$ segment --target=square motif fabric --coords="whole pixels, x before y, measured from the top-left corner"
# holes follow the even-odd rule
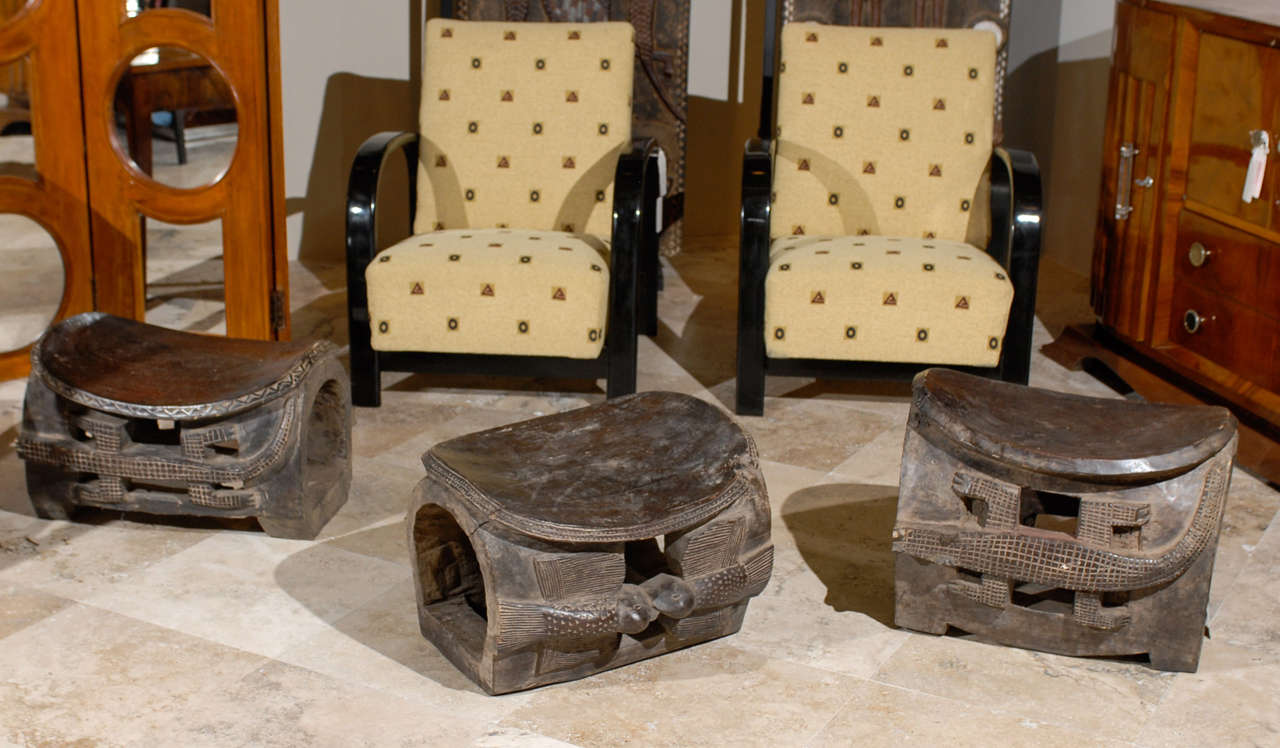
[[[808,358],[917,363],[989,367],[998,365],[1014,289],[1004,269],[987,253],[961,241],[865,236],[788,237],[773,239],[765,285],[765,332],[767,356],[778,358]]]
[[[827,26],[809,23],[788,24],[782,31],[771,235],[877,235],[985,242],[989,191],[983,177],[992,152],[996,37],[989,32],[964,29],[901,29]]]
[[[634,46],[634,31],[630,23],[505,23],[432,19],[426,24],[420,121],[420,159],[415,233],[466,228],[525,228],[609,236],[611,228],[614,175],[619,154],[630,144]]]
[[[599,357],[604,343],[609,293],[609,244],[595,236],[557,232],[507,229],[466,229],[417,234],[379,253],[366,269],[372,348],[382,351],[421,351],[457,353],[562,356],[587,359]]]

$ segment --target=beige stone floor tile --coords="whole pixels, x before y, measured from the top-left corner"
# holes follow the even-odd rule
[[[1233,473],[1228,499],[1225,507],[1215,563],[1207,617],[1212,621],[1242,572],[1254,555],[1254,550],[1280,509],[1280,494],[1258,479],[1237,468]]]
[[[573,744],[539,735],[515,728],[496,727],[491,729],[471,744],[476,748],[573,748]]]
[[[1088,658],[1073,658],[982,643],[966,638],[913,634],[882,667],[874,680],[937,696],[961,700],[974,707],[1070,729],[1103,739],[1133,742],[1177,676],[1153,670],[1143,664]]]
[[[495,722],[533,698],[529,692],[498,697],[489,696],[457,669],[420,633],[412,582],[405,581],[380,594],[359,609],[333,622],[331,626],[298,643],[277,658],[282,661],[415,703],[415,709],[429,708],[474,721]]]
[[[833,474],[857,483],[877,485],[891,485],[895,486],[899,483],[906,428],[906,414],[904,410],[901,423],[885,430],[832,470]]]
[[[187,715],[175,715],[169,724],[148,734],[142,745],[229,745],[279,747],[307,746],[343,748],[350,746],[378,746],[427,747],[465,745],[485,734],[491,725],[444,709],[424,708],[421,704],[351,682],[280,662],[271,662],[261,666],[227,688],[207,694],[203,701]]]
[[[963,701],[935,696],[872,682],[857,682],[851,686],[851,700],[810,745],[817,746],[971,746],[984,748],[995,745],[1013,747],[1041,748],[1045,746],[1123,746],[1132,744],[1121,741],[1101,740],[1093,736],[1029,718],[994,712]]]
[[[834,482],[810,487],[791,495],[781,509],[781,524],[792,537],[806,568],[820,585],[817,589],[806,589],[803,599],[821,600],[824,605],[837,612],[850,611],[861,614],[886,626],[892,626],[894,560],[890,538],[896,513],[897,487]]]
[[[1237,648],[1214,639],[1205,642],[1197,673],[1179,675],[1147,723],[1138,742],[1142,746],[1196,745],[1239,746],[1276,745],[1280,740],[1280,665],[1273,657],[1254,650]]]
[[[817,599],[793,595],[774,595],[764,594],[751,601],[741,630],[730,639],[734,647],[763,656],[854,677],[871,678],[909,637],[908,633],[894,629],[862,613],[849,610],[839,611]]]
[[[114,590],[124,588],[148,569],[212,536],[215,531],[199,520],[178,524],[151,524],[141,521],[114,519],[119,513],[81,512],[84,522],[32,520],[36,523],[16,543],[21,545],[18,554],[0,554],[0,580],[24,584],[67,598],[84,601],[99,595],[112,595]],[[131,515],[143,520],[146,515]]]
[[[1213,639],[1233,646],[1258,650],[1268,653],[1274,659],[1280,656],[1280,579],[1280,523],[1273,523],[1257,544],[1243,569],[1224,592],[1224,600],[1209,623]]]
[[[334,621],[410,575],[407,567],[324,544],[279,540],[256,533],[222,533],[211,537],[88,598],[86,602],[159,625],[173,627],[225,644],[272,657],[322,630]]]
[[[395,519],[402,520],[407,509],[412,490],[425,473],[420,462],[413,467],[377,462],[371,459],[355,458],[353,462],[351,483],[347,502],[322,530],[317,539],[321,541],[345,535]]]
[[[8,636],[36,624],[72,604],[72,600],[13,585],[7,585],[0,593],[0,639]]]
[[[405,566],[409,565],[409,548],[403,510],[400,516],[357,531],[330,538],[325,542],[329,545],[352,552],[369,556]]]
[[[429,425],[421,431],[375,457],[377,463],[393,464],[412,470],[423,471],[421,457],[426,451],[439,442],[459,436],[528,419],[531,414],[513,410],[484,407],[467,408],[453,418]]]
[[[0,738],[21,745],[122,745],[187,745],[171,736],[162,743],[147,742],[208,708],[210,695],[230,687],[253,670],[269,662],[260,656],[86,605],[73,605],[4,639],[0,651]],[[217,715],[219,721],[233,722],[244,717],[243,710]]]
[[[706,745],[797,745],[815,736],[848,701],[852,678],[739,649],[730,637],[604,673],[591,678],[536,690],[534,698],[501,721],[500,726],[514,727],[582,746],[612,746],[629,743],[663,746]]]
[[[791,464],[817,470],[830,471],[885,431],[894,427],[895,422],[886,416],[862,410],[846,405],[811,399],[774,398],[767,400],[763,417],[742,417],[741,424],[755,439],[762,459]]]

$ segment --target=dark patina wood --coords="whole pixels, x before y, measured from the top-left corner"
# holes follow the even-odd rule
[[[455,0],[445,1],[445,10],[454,17],[464,20],[558,22],[585,22],[624,21],[631,22],[636,31],[635,85],[633,107],[633,138],[654,139],[668,159],[661,248],[666,256],[678,253],[682,245],[682,222],[685,181],[688,111],[687,92],[689,44],[690,0]]]
[[[346,501],[351,469],[349,381],[330,343],[275,343],[206,336],[169,330],[100,313],[75,316],[51,328],[34,347],[18,453],[26,462],[28,492],[40,517],[66,519],[77,505],[149,513],[228,517],[255,517],[270,535],[311,539]]]
[[[763,590],[771,574],[770,512],[752,440],[714,406],[676,393],[642,393],[586,408],[465,436],[439,444],[422,457],[428,475],[415,490],[407,520],[422,633],[457,666],[490,693],[502,693],[578,678],[738,631],[750,597]]]
[[[1194,672],[1198,664],[1215,550],[1236,447],[1236,420],[1223,408],[1162,405],[1068,395],[999,382],[943,369],[932,369],[917,375],[903,458],[894,546],[897,555],[895,623],[906,628],[941,634],[951,626],[1006,644],[1072,655],[1149,655],[1153,668]]]

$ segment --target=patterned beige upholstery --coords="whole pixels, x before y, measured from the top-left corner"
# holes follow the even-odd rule
[[[869,236],[844,236],[835,238],[791,237],[773,240],[766,284],[765,328],[767,354],[773,358],[811,357],[874,361],[963,362],[975,365],[996,366],[1014,290],[1003,269],[987,253],[964,242]]]
[[[420,122],[422,140],[416,232],[458,228],[536,228],[609,236],[611,223],[612,183],[618,155],[630,142],[634,31],[630,23],[589,23],[579,24],[474,22],[434,19],[427,22]]]
[[[366,270],[372,343],[374,350],[560,356],[595,359],[603,347],[609,291],[608,239],[611,231],[614,174],[619,156],[630,142],[634,31],[629,23],[497,23],[434,19],[426,23],[416,235],[380,253]]]
[[[465,353],[504,353],[516,355],[550,355],[595,359],[603,346],[609,288],[608,243],[590,235],[508,229],[438,231],[409,238],[380,253],[366,270],[374,350],[410,350]]]
[[[996,366],[1014,290],[1007,277],[983,249],[989,228],[987,168],[992,152],[996,39],[989,32],[951,29],[895,29],[824,26],[804,23],[785,26],[782,35],[771,226],[773,237],[842,237],[817,245],[810,241],[775,241],[766,288],[766,350],[770,357],[843,359]]]

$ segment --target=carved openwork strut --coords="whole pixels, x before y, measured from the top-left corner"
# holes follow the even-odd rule
[[[893,549],[933,563],[974,570],[997,578],[1022,580],[1072,590],[1088,592],[1124,591],[1151,587],[1176,579],[1215,537],[1227,491],[1229,462],[1219,462],[1208,468],[1194,515],[1185,533],[1165,552],[1157,556],[1131,555],[1091,547],[1080,539],[1072,539],[1026,528],[989,525],[978,530],[959,530],[951,526],[921,522],[897,527]],[[997,504],[1012,502],[1017,498],[978,482],[974,489],[983,496],[994,496]],[[1102,506],[1104,514],[1117,513],[1136,522],[1142,517],[1140,509],[1129,515],[1109,504]],[[1082,524],[1086,505],[1082,503]]]

